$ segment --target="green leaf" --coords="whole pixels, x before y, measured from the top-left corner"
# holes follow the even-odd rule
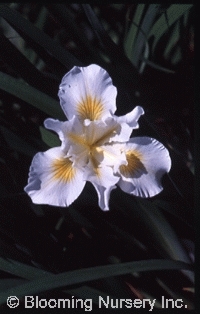
[[[172,70],[161,66],[157,64],[156,63],[151,61],[147,59],[141,59],[145,61],[144,62],[153,68],[154,68],[160,71],[171,74],[175,74],[175,71]]]
[[[150,201],[143,199],[138,200],[140,201],[136,200],[138,207],[138,212],[140,212],[140,216],[143,220],[147,229],[148,229],[151,235],[152,241],[154,244],[155,248],[159,251],[161,256],[167,258],[171,258],[174,260],[178,260],[183,261],[186,263],[190,263],[190,260],[186,252],[182,246],[176,234],[169,223],[167,221],[162,213],[157,206],[156,206]]]
[[[37,153],[37,152],[36,148],[35,148],[29,144],[20,137],[5,127],[1,126],[0,125],[0,129],[6,141],[10,148],[17,151],[21,153],[32,157],[33,155]]]
[[[76,20],[74,12],[68,8],[67,7],[63,2],[63,4],[59,3],[46,3],[45,5],[50,13],[50,14],[54,16],[57,21],[59,21],[59,22],[67,32],[68,36],[77,44],[77,46],[81,47],[82,53],[87,55],[87,58],[90,59],[97,60],[93,62],[102,64],[102,60],[103,61],[99,52],[94,45],[92,45],[78,21],[78,19],[76,23]]]
[[[137,71],[131,62],[126,56],[123,49],[112,41],[108,34],[102,25],[89,4],[82,4],[85,13],[95,33],[97,38],[99,41],[101,46],[103,46],[104,50],[111,59],[111,60],[116,61],[115,69],[117,72],[116,77],[117,75],[117,80],[119,80],[123,82],[123,84],[126,84],[127,79],[129,80],[133,80],[136,82],[138,79],[138,73]],[[128,78],[127,76],[127,71],[129,74]]]
[[[149,39],[152,35],[154,38],[154,39],[152,47],[152,51],[154,51],[156,45],[160,39],[165,33],[171,25],[172,25],[181,18],[182,14],[183,15],[189,10],[193,7],[193,4],[172,4],[166,11],[166,12],[162,14],[158,20],[156,21],[151,30],[148,37]],[[168,25],[166,21],[166,17],[167,17],[168,23]]]
[[[37,19],[35,23],[35,26],[40,29],[42,30],[46,20],[46,18],[48,14],[47,9],[45,7],[41,7],[40,11],[39,11]],[[37,59],[37,54],[34,50],[30,49],[27,49],[27,46],[26,49],[23,49],[23,52],[30,61],[31,63],[35,64]]]
[[[1,89],[17,97],[39,109],[44,112],[50,116],[51,116],[58,119],[63,119],[67,120],[60,106],[58,101],[54,100],[53,98],[31,86],[22,81],[2,72],[0,72],[0,89]]]
[[[5,259],[1,257],[0,258],[0,270],[19,277],[22,278],[29,280],[32,280],[51,273],[44,271],[35,267],[33,267],[11,259]]]
[[[7,289],[12,288],[16,286],[18,286],[26,282],[26,280],[20,279],[14,279],[16,278],[10,279],[10,278],[8,279],[0,279],[0,292],[2,292],[6,290]]]
[[[131,24],[130,29],[125,39],[124,43],[124,47],[127,57],[131,60],[133,60],[134,54],[134,46],[137,36],[139,30],[138,29],[140,24],[141,18],[143,14],[145,8],[145,4],[138,4],[134,15],[133,20]]]
[[[144,260],[125,263],[114,265],[110,265],[94,267],[76,270],[62,273],[55,275],[51,275],[41,276],[40,278],[11,289],[9,289],[0,295],[0,304],[4,304],[6,301],[8,296],[12,295],[16,295],[20,298],[26,295],[31,295],[61,287],[67,286],[75,284],[80,284],[84,282],[116,276],[127,274],[137,271],[146,271],[170,269],[185,269],[192,270],[191,265],[179,261],[167,260],[163,260],[160,259],[156,260]]]
[[[41,126],[39,128],[41,135],[42,139],[48,146],[53,147],[60,146],[60,141],[57,135],[55,134],[54,134],[48,130]]]
[[[188,226],[189,228],[193,229],[193,228],[192,224],[189,223],[185,214],[185,212],[183,212],[183,208],[178,208],[180,207],[175,206],[169,202],[161,199],[155,199],[153,202],[155,206],[157,206],[162,209],[162,210],[167,212],[174,216],[174,219],[178,219]]]
[[[171,63],[174,64],[178,64],[176,63],[180,62],[182,55],[181,48],[180,47],[176,47],[176,49],[171,59]]]
[[[75,65],[79,66],[83,66],[83,64],[66,50],[63,48],[56,42],[42,31],[26,19],[18,12],[12,9],[5,5],[0,4],[0,14],[13,28],[17,28],[18,29],[32,40],[38,45],[42,47],[47,51],[54,56],[54,58],[58,60],[58,61],[69,69],[73,67]]]
[[[135,44],[131,59],[132,63],[136,66],[138,67],[139,65],[140,60],[143,54],[144,47],[146,48],[148,47],[147,42],[148,35],[151,29],[153,23],[157,14],[159,7],[157,4],[150,4],[141,23],[140,28],[140,32],[138,32],[138,35],[137,35]],[[147,54],[148,53],[148,49],[146,49]]]
[[[177,21],[177,22],[174,27],[172,31],[171,35],[169,39],[165,49],[164,52],[164,57],[167,59],[168,58],[171,51],[171,50],[177,42],[179,40],[180,34],[180,21]]]

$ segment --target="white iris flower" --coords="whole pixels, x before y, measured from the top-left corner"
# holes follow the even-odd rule
[[[171,160],[167,149],[157,140],[147,137],[130,138],[133,129],[138,128],[138,120],[144,112],[143,108],[139,106],[135,107],[130,113],[120,117],[115,115],[117,90],[107,72],[96,64],[85,67],[74,67],[64,76],[60,85],[58,94],[62,108],[68,120],[63,122],[49,118],[44,121],[45,127],[56,132],[61,140],[61,146],[49,149],[45,152],[39,152],[34,157],[30,169],[28,183],[25,190],[35,204],[47,204],[57,206],[69,206],[81,193],[87,180],[92,183],[98,194],[99,205],[102,210],[109,210],[109,200],[111,191],[118,185],[124,192],[141,197],[151,197],[162,191],[161,179],[164,173],[169,172],[171,165]]]

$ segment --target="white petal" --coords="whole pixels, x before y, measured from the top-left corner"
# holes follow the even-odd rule
[[[114,173],[116,173],[121,165],[126,164],[127,164],[126,156],[123,150],[124,144],[112,143],[110,144],[104,145],[99,148],[96,149],[96,155],[94,152],[94,156],[96,160],[98,160],[101,165],[107,166],[111,166],[113,169]]]
[[[131,139],[126,145],[126,150],[125,152],[127,156],[128,166],[124,165],[120,166],[120,170],[121,178],[118,184],[122,190],[126,192],[137,196],[144,197],[151,197],[161,192],[163,188],[162,189],[161,180],[162,176],[170,170],[171,166],[171,161],[168,150],[164,147],[161,143],[154,139],[146,137],[137,137]]]
[[[90,181],[93,185],[93,183],[99,186],[104,186],[102,187],[108,188],[115,185],[119,180],[119,176],[114,175],[113,170],[112,168],[108,166],[96,165],[96,162],[91,160],[90,160],[88,164],[85,169],[84,176],[84,180]]]
[[[82,120],[86,119],[93,120],[101,119],[107,116],[116,111],[116,99],[117,91],[115,86],[113,86],[111,78],[105,70],[96,64],[91,65],[86,67],[79,67],[75,66],[64,76],[61,82],[58,95],[60,99],[61,106],[66,115],[69,120],[74,115],[78,116]]]
[[[114,119],[110,118],[103,121],[90,121],[88,120],[84,121],[85,126],[86,126],[84,130],[86,142],[89,144],[94,144],[100,146],[105,143],[107,143],[115,141],[115,139],[116,135],[120,134],[121,130],[121,128],[120,124],[115,121]]]
[[[132,129],[135,129],[139,127],[138,121],[140,117],[140,116],[144,114],[144,111],[142,107],[138,106],[136,106],[131,112],[123,116],[117,117],[117,119],[116,119],[118,123],[125,123],[129,125]]]
[[[116,186],[112,186],[107,188],[97,185],[93,183],[93,185],[95,188],[97,192],[98,198],[98,203],[100,208],[104,211],[108,211],[109,209],[109,204],[110,194],[112,190],[116,188]]]
[[[52,130],[58,134],[61,141],[64,141],[64,135],[62,130],[63,126],[66,123],[64,122],[50,118],[47,118],[44,122],[45,129],[46,128]]]
[[[28,183],[24,189],[27,194],[32,198],[33,203],[40,204],[45,204],[64,207],[69,205],[79,196],[83,189],[86,181],[83,181],[83,171],[78,169],[74,169],[70,160],[66,158],[63,152],[60,147],[55,147],[57,148],[52,148],[43,153],[37,153],[34,157],[30,169]]]

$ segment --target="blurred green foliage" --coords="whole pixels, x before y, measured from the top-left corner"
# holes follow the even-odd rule
[[[29,293],[50,297],[54,296],[64,297],[91,298],[98,309],[97,297],[109,295],[114,298],[156,298],[156,308],[160,307],[161,296],[174,299],[181,298],[190,310],[194,308],[194,279],[193,275],[194,251],[194,231],[193,188],[194,175],[193,154],[194,150],[193,107],[194,6],[190,4],[73,4],[12,3],[0,5],[0,208],[0,289],[2,293],[0,297],[0,308],[6,309],[6,299],[9,294],[17,294],[20,298],[20,307],[23,308],[23,296]],[[139,129],[135,131],[135,135],[151,136],[159,140],[169,149],[172,160],[172,168],[169,175],[163,178],[164,191],[152,199],[137,199],[118,190],[112,191],[109,212],[102,212],[97,205],[97,197],[92,187],[88,183],[83,194],[68,208],[56,208],[44,205],[34,205],[23,191],[27,181],[29,167],[34,154],[60,144],[55,134],[42,127],[44,119],[50,116],[64,121],[65,117],[59,105],[57,93],[62,76],[74,66],[85,66],[95,62],[108,71],[118,89],[117,106],[117,114],[125,114],[138,104],[145,109],[145,115],[141,119]]]

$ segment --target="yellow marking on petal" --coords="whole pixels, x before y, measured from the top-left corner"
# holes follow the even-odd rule
[[[54,160],[52,165],[53,171],[53,177],[55,180],[59,180],[63,182],[64,183],[70,182],[74,178],[76,170],[72,166],[72,161],[69,160],[69,158],[63,158]]]
[[[76,144],[82,145],[84,146],[88,146],[88,145],[85,140],[85,139],[82,135],[78,135],[74,133],[71,132],[67,134],[67,137]]]
[[[117,125],[111,128],[101,136],[101,137],[96,140],[95,144],[98,145],[102,143],[104,143],[115,135],[117,134],[117,129],[121,128],[121,127],[118,123]]]
[[[99,166],[99,162],[94,158],[93,153],[94,152],[90,152],[91,156],[90,155],[91,164],[92,162],[94,172],[96,176],[100,178],[101,175]]]
[[[88,95],[87,97],[80,102],[77,106],[77,112],[81,119],[88,119],[92,121],[100,119],[102,117],[103,109],[103,105],[100,100],[96,99],[98,98],[93,98],[92,96]]]
[[[130,177],[134,176],[135,173],[139,170],[143,170],[144,168],[144,166],[141,160],[142,160],[142,154],[135,150],[134,151],[130,150],[126,152],[126,156],[128,164],[126,165],[121,165],[120,167],[120,171],[122,175],[126,177]]]

